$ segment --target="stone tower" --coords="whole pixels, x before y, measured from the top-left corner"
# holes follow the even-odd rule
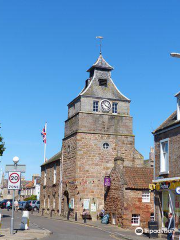
[[[125,166],[141,166],[143,163],[143,156],[134,148],[134,141],[135,137],[132,130],[132,118],[130,115],[130,100],[119,91],[111,78],[111,71],[114,69],[104,59],[102,54],[88,71],[90,77],[86,80],[84,88],[76,98],[68,104],[68,118],[65,122],[65,135],[63,141],[62,151],[63,159],[63,167],[62,192],[63,196],[62,205],[62,209],[65,215],[70,207],[75,214],[76,211],[79,217],[84,208],[88,210],[93,218],[104,207],[104,177],[109,175],[114,163],[114,158],[118,156],[123,157]]]

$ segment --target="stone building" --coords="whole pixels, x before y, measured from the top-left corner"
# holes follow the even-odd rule
[[[165,223],[167,222],[167,216],[168,212],[172,212],[174,216],[176,228],[180,229],[180,196],[178,190],[180,186],[180,92],[174,96],[177,98],[177,110],[172,113],[153,133],[154,137],[155,147],[155,161],[154,172],[155,174],[153,183],[155,184],[155,206],[156,204],[155,213],[156,219],[159,223],[159,227],[165,227]]]
[[[133,119],[130,113],[130,100],[120,92],[114,83],[111,77],[111,72],[114,68],[108,64],[100,54],[99,58],[87,71],[90,77],[86,80],[84,88],[78,96],[68,104],[68,117],[65,123],[65,133],[62,146],[62,166],[63,170],[62,183],[62,214],[66,215],[70,208],[72,215],[76,212],[79,218],[84,209],[89,210],[92,219],[96,219],[99,212],[104,206],[104,180],[105,176],[109,176],[114,164],[114,158],[118,156],[123,158],[125,167],[143,166],[144,162],[143,157],[135,148],[135,138],[132,125]]]
[[[59,214],[59,211],[61,211],[60,198],[60,180],[61,152],[59,152],[41,165],[41,177],[40,196],[40,205],[41,211],[44,210],[46,214],[50,214],[52,212],[55,214]]]
[[[119,225],[124,228],[135,228],[140,225],[143,228],[148,227],[148,222],[150,219],[154,219],[154,196],[153,192],[149,192],[149,185],[153,179],[153,168],[129,166],[124,166],[124,159],[121,157],[116,157],[114,160],[114,166],[110,174],[110,178],[111,182],[110,186],[106,186],[105,201],[105,212],[110,215],[110,223]]]

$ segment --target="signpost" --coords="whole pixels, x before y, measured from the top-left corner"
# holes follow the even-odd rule
[[[8,190],[13,190],[13,194],[12,209],[11,224],[10,233],[13,234],[14,228],[14,206],[15,190],[17,190],[21,189],[21,173],[25,172],[26,168],[26,166],[24,165],[17,165],[18,161],[19,163],[19,159],[18,157],[14,157],[13,159],[14,165],[6,165],[5,171],[8,172]]]

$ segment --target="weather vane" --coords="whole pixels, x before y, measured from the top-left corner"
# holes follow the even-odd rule
[[[97,39],[100,39],[100,55],[102,53],[101,49],[102,45],[102,41],[103,37],[101,36],[96,36]]]

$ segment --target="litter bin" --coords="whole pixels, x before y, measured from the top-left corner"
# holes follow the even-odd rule
[[[148,222],[149,234],[149,238],[158,238],[158,222],[156,221],[150,221]]]

